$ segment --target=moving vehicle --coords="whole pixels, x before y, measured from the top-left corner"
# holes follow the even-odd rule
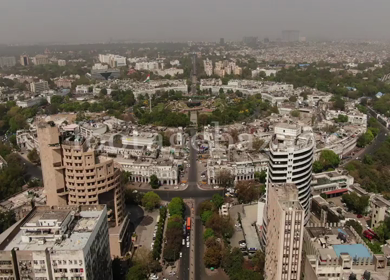
[[[191,229],[191,218],[189,217],[188,216],[186,224],[187,228],[187,231],[190,231]]]
[[[186,245],[187,245],[187,248],[189,248],[190,244],[189,240]]]
[[[180,258],[182,258],[182,252],[180,252]]]
[[[368,229],[363,232],[364,237],[365,237],[369,240],[371,241],[372,240],[376,238],[377,238],[377,236],[375,232],[370,229]]]

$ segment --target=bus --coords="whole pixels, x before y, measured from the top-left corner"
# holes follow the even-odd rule
[[[187,230],[188,232],[191,228],[191,218],[189,217],[188,216],[186,226],[187,226]]]

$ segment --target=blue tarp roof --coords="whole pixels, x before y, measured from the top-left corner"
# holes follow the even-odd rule
[[[358,258],[372,258],[372,256],[368,250],[364,245],[360,244],[345,244],[343,245],[333,245],[334,250],[337,256],[339,257],[341,253],[347,253],[353,258],[357,257]]]
[[[344,234],[345,235],[346,235],[348,234],[341,229],[338,229],[338,232],[340,232]]]

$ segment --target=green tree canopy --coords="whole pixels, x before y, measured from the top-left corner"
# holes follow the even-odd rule
[[[168,209],[171,216],[176,215],[177,215],[182,217],[184,214],[185,207],[183,199],[179,197],[174,197],[168,205]]]
[[[152,211],[153,210],[160,205],[161,200],[158,194],[155,193],[151,191],[152,192],[148,192],[143,196],[142,201],[142,206],[144,206],[148,211]]]
[[[150,184],[153,189],[155,189],[159,188],[160,184],[158,177],[154,174],[150,176]]]

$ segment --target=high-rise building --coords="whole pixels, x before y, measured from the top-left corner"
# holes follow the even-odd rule
[[[299,42],[300,36],[299,37],[300,32],[297,30],[283,30],[282,33],[282,41],[287,42]]]
[[[16,65],[16,61],[15,57],[0,57],[0,67],[3,68],[8,67],[12,67]]]
[[[110,224],[116,231],[110,229],[110,238],[111,254],[114,256],[123,256],[127,251],[131,243],[128,227],[130,223],[124,205],[124,188],[121,182],[121,174],[120,170],[114,163],[112,159],[108,160],[99,159],[95,152],[95,145],[98,145],[92,141],[88,141],[80,135],[73,132],[60,132],[58,128],[52,123],[40,123],[38,126],[38,142],[39,142],[44,186],[47,197],[47,205],[86,205],[107,204]]]
[[[243,38],[243,43],[249,46],[253,46],[257,44],[258,37],[252,36],[247,36]]]
[[[219,43],[221,46],[225,45],[225,39],[224,38],[220,38],[220,42]]]
[[[48,206],[37,206],[22,220],[5,232],[0,244],[0,279],[30,279],[49,280],[68,279],[87,280],[113,279],[112,273],[107,220],[107,209],[105,205],[86,205],[82,206],[64,206],[60,207]]]
[[[36,93],[41,93],[41,92],[49,90],[49,86],[47,81],[41,80],[38,82],[34,82],[30,83],[30,91]]]
[[[266,200],[268,204],[268,194],[273,184],[286,183],[291,183],[295,184],[298,190],[298,198],[305,212],[305,224],[309,221],[311,204],[311,192],[312,168],[315,145],[315,140],[311,127],[302,127],[296,124],[281,123],[274,126],[274,134],[271,139],[269,147],[268,182],[267,183]],[[264,213],[262,236],[261,240],[263,248],[267,243],[267,213]]]
[[[302,207],[298,198],[298,191],[295,185],[283,183],[284,184],[273,184],[269,186],[267,209],[268,217],[267,239],[265,269],[265,278],[268,280],[299,280],[301,275],[301,265],[305,211]]]
[[[37,56],[33,57],[32,61],[34,65],[42,65],[49,64],[49,59],[47,55],[35,55]]]
[[[20,58],[20,64],[23,66],[28,66],[29,64],[29,57],[26,55],[21,55]]]

